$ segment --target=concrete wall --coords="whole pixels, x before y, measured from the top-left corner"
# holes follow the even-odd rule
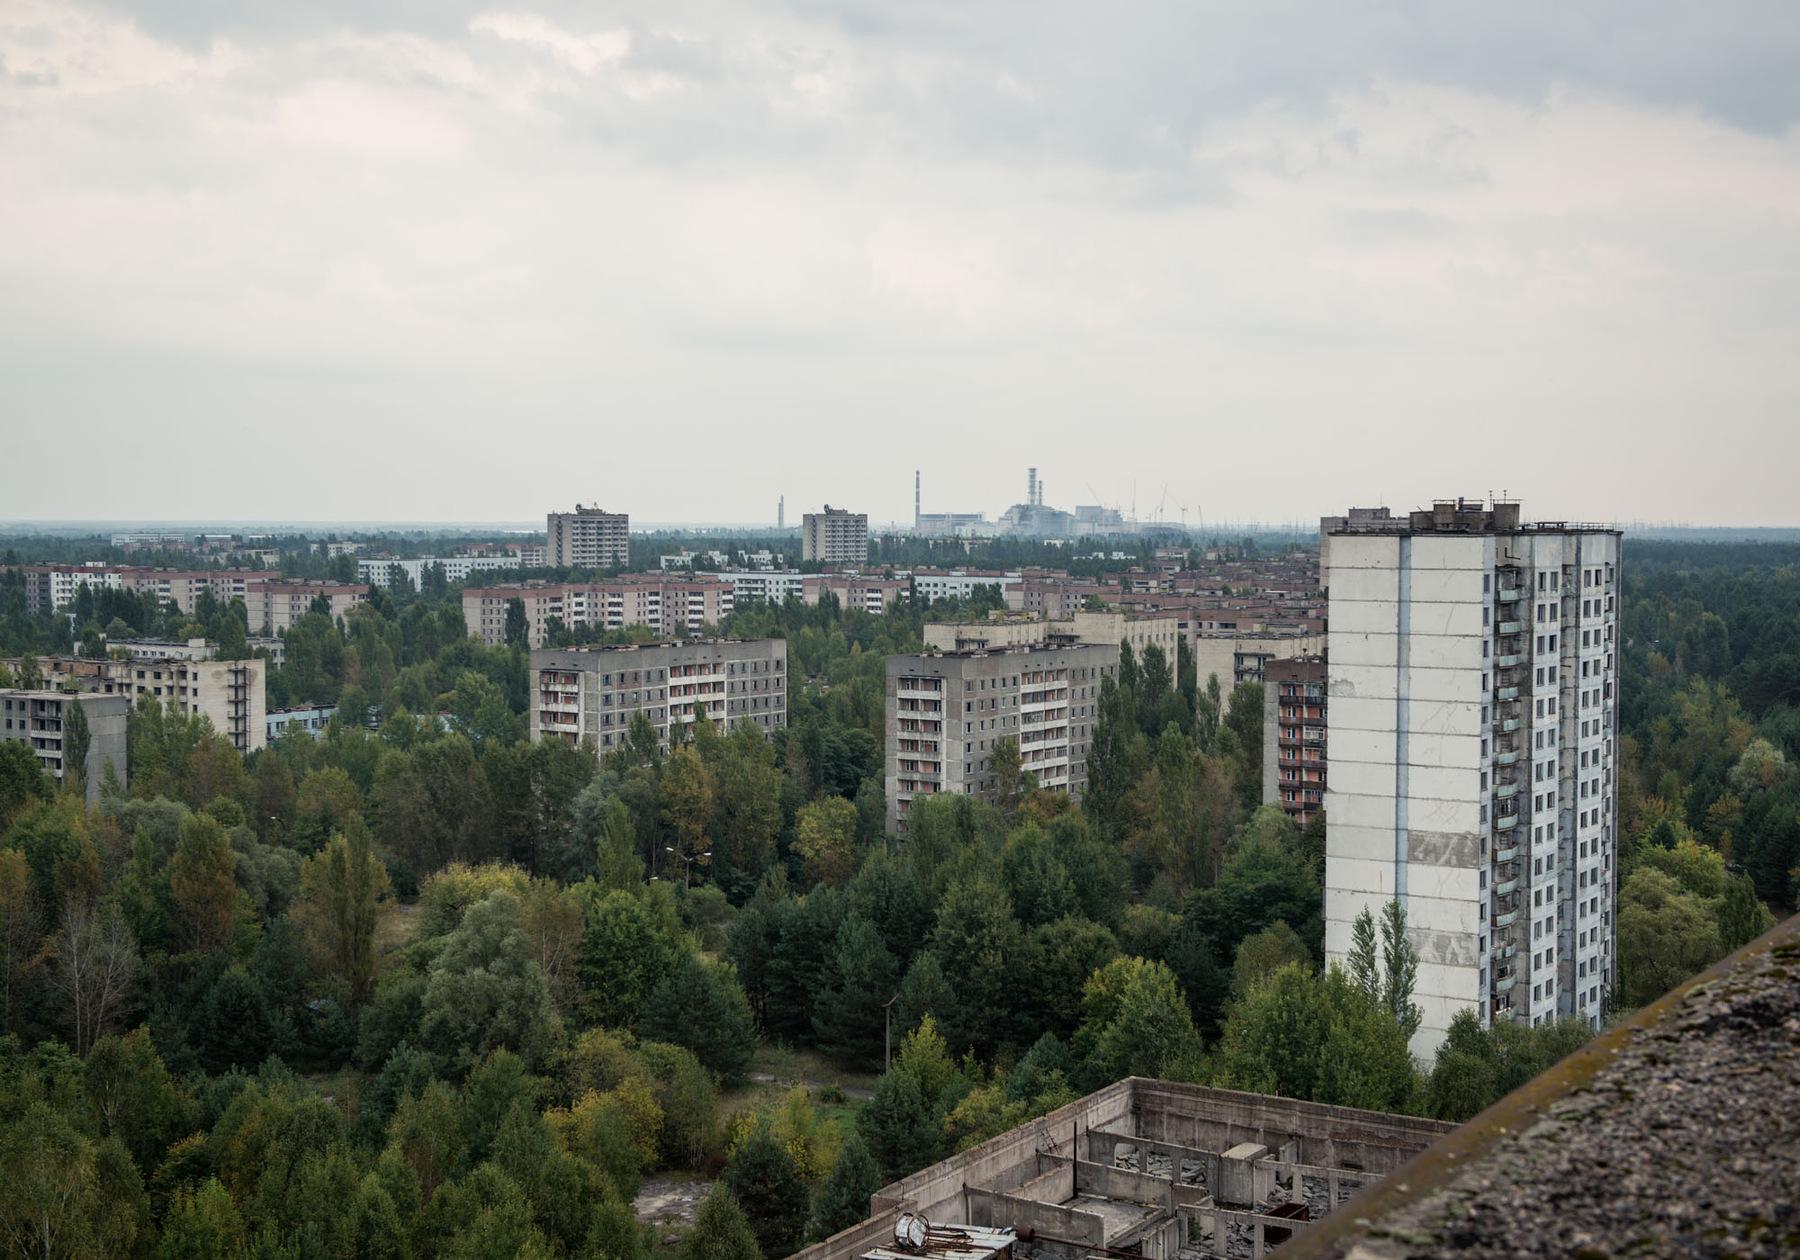
[[[968,1206],[966,1224],[1017,1229],[1089,1246],[1105,1246],[1105,1221],[1100,1215],[1067,1207],[994,1193],[971,1187],[966,1191]]]
[[[1172,1180],[1096,1162],[1078,1161],[1073,1166],[1076,1192],[1149,1205],[1173,1206]]]
[[[878,1192],[883,1198],[910,1203],[929,1218],[953,1221],[960,1217],[964,1186],[985,1185],[1017,1166],[1034,1161],[1039,1148],[1056,1149],[1074,1142],[1089,1129],[1129,1127],[1135,1077],[1117,1083],[892,1184]]]
[[[1166,1082],[1138,1081],[1136,1115],[1137,1131],[1148,1139],[1219,1153],[1247,1140],[1278,1150],[1292,1143],[1296,1158],[1307,1164],[1331,1164],[1386,1174],[1454,1126],[1442,1122],[1388,1115],[1276,1097]]]

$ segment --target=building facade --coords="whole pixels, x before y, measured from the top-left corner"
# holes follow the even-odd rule
[[[995,741],[1010,738],[1018,743],[1022,769],[1033,773],[1040,787],[1079,798],[1086,785],[1086,759],[1093,732],[1102,677],[1116,676],[1119,660],[1118,644],[1018,644],[999,648],[890,656],[885,668],[885,772],[888,831],[903,835],[914,799],[949,792],[991,799],[996,788],[991,759]]]
[[[1320,654],[1325,648],[1324,635],[1300,631],[1273,630],[1261,631],[1209,630],[1196,626],[1189,638],[1190,650],[1194,657],[1198,684],[1202,692],[1207,689],[1210,679],[1217,678],[1221,702],[1228,702],[1232,692],[1243,683],[1263,683],[1268,662]]]
[[[531,739],[560,739],[572,744],[588,743],[600,755],[625,742],[637,715],[647,718],[666,752],[675,728],[692,725],[703,713],[721,733],[749,723],[767,733],[784,726],[787,709],[786,642],[779,639],[735,640],[710,639],[655,644],[534,650],[531,654],[532,687],[530,721]]]
[[[416,590],[422,586],[427,569],[434,567],[441,569],[446,583],[460,583],[466,581],[470,574],[479,571],[514,570],[522,567],[521,558],[516,552],[502,555],[473,555],[400,559],[370,559],[358,561],[358,578],[372,586],[388,589],[404,574]]]
[[[1327,668],[1325,659],[1317,656],[1267,662],[1264,668],[1263,765],[1263,803],[1277,805],[1300,826],[1308,825],[1323,809],[1327,778]]]
[[[265,746],[266,676],[267,662],[260,658],[228,661],[213,659],[210,648],[205,656],[182,655],[163,657],[136,655],[117,660],[75,657],[44,657],[36,663],[43,680],[54,687],[94,694],[122,696],[132,705],[143,695],[185,714],[207,718],[216,732],[227,738],[241,755],[253,752]]]
[[[534,584],[490,587],[465,587],[462,594],[465,623],[470,634],[493,646],[505,643],[507,604],[517,598],[525,610],[528,647],[544,646],[553,620],[567,627],[615,630],[641,625],[660,635],[691,634],[718,622],[735,607],[732,585],[711,576],[645,575],[597,583]]]
[[[547,540],[544,559],[550,567],[624,568],[630,565],[629,538],[629,514],[611,513],[595,507],[578,506],[573,513],[547,513]]]
[[[319,738],[328,730],[332,717],[336,711],[335,706],[308,706],[267,711],[265,718],[266,742],[274,743],[290,730],[303,732],[315,739]]]
[[[1615,982],[1617,643],[1620,534],[1603,526],[1521,523],[1517,504],[1478,505],[1455,501],[1399,518],[1346,522],[1330,532],[1329,721],[1331,772],[1327,790],[1326,949],[1333,962],[1347,957],[1354,918],[1396,897],[1403,903],[1420,960],[1415,998],[1424,1014],[1414,1051],[1431,1054],[1457,1010],[1472,1009],[1486,1023],[1504,1018],[1537,1025],[1567,1015],[1599,1024]]]
[[[868,519],[867,514],[832,508],[828,503],[821,513],[804,513],[802,536],[802,561],[836,565],[866,565],[868,560]]]
[[[60,783],[69,775],[85,769],[85,794],[88,805],[97,807],[109,765],[120,788],[128,787],[128,728],[130,701],[123,696],[41,689],[0,689],[0,739],[25,743],[33,750],[42,769]],[[71,710],[78,706],[86,720],[87,748],[84,765],[77,766]]]
[[[981,588],[998,590],[1004,598],[1010,589],[1019,585],[1024,580],[1018,572],[1006,572],[959,569],[946,570],[918,569],[910,574],[915,597],[928,602],[952,598],[966,600]]]

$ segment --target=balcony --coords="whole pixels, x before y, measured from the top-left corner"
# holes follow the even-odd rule
[[[1509,800],[1518,793],[1518,785],[1514,783],[1505,783],[1497,786],[1495,792],[1496,797],[1501,800]]]
[[[1514,718],[1500,719],[1496,724],[1501,733],[1508,734],[1514,733],[1520,728],[1520,723],[1518,719]]]
[[[1514,587],[1512,588],[1502,588],[1496,592],[1496,601],[1500,603],[1515,603],[1520,600],[1523,594],[1523,587]]]
[[[1523,657],[1517,653],[1498,656],[1495,661],[1497,667],[1501,669],[1510,669],[1520,666],[1523,662]]]
[[[1519,847],[1515,845],[1510,847],[1496,850],[1494,857],[1497,864],[1506,864],[1517,860],[1519,853]],[[1511,821],[1516,822],[1517,816],[1513,815]]]
[[[1517,878],[1499,882],[1495,885],[1494,892],[1495,896],[1505,896],[1515,891],[1518,885]]]
[[[1506,750],[1498,753],[1495,759],[1497,765],[1504,766],[1512,766],[1519,761],[1521,754],[1515,750]]]
[[[1518,918],[1518,914],[1516,910],[1502,912],[1496,915],[1493,920],[1494,929],[1503,929],[1511,927]]]
[[[1522,622],[1515,620],[1498,622],[1497,631],[1503,636],[1520,634],[1522,630]]]
[[[1516,985],[1516,975],[1509,972],[1506,976],[1496,978],[1494,986],[1495,992],[1501,994],[1509,992]]]
[[[1501,701],[1509,701],[1516,700],[1519,694],[1519,689],[1515,686],[1505,686],[1497,689],[1495,693],[1497,699]]]

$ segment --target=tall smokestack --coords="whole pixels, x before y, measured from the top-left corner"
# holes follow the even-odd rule
[[[1035,506],[1038,501],[1037,470],[1034,466],[1028,469],[1028,489],[1027,504]]]
[[[915,473],[915,530],[919,527],[921,520],[921,473],[916,468]]]
[[[778,497],[778,530],[785,530],[785,496],[783,495]]]

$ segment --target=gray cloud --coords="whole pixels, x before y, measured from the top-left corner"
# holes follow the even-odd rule
[[[16,0],[0,27],[0,437],[72,432],[115,452],[78,509],[52,484],[22,487],[13,514],[166,515],[179,477],[254,456],[280,477],[198,477],[190,513],[520,518],[574,497],[634,498],[639,516],[767,516],[776,493],[905,513],[916,463],[938,507],[999,509],[1032,461],[1065,497],[1126,499],[1133,479],[1170,478],[1173,498],[1216,516],[1302,516],[1384,491],[1399,501],[1491,479],[1554,516],[1790,517],[1800,306],[1799,22],[1791,5],[1272,5],[1000,3],[226,4],[80,6]],[[1724,450],[1760,455],[1725,474]]]

